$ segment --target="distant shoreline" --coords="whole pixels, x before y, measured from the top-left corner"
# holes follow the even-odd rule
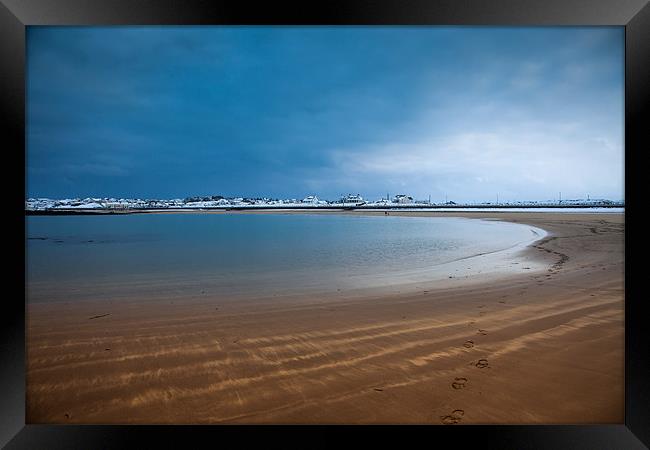
[[[295,206],[288,207],[266,206],[238,206],[211,208],[207,207],[195,208],[153,208],[129,209],[79,208],[69,209],[25,210],[25,215],[103,215],[157,213],[210,212],[251,211],[279,211],[283,212],[308,210],[313,211],[362,211],[366,210],[377,211],[433,211],[437,210],[447,212],[451,210],[457,210],[465,212],[484,212],[488,209],[495,213],[502,209],[512,210],[517,209],[526,209],[531,211],[547,209],[562,210],[579,209],[583,210],[606,209],[625,209],[620,205],[601,205],[597,206],[587,205],[542,205],[538,206],[518,205],[501,205],[497,206],[483,205],[444,205],[426,206],[394,205],[392,206]]]

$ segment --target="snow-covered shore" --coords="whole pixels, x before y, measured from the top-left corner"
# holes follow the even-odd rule
[[[433,203],[426,201],[412,201],[390,200],[364,201],[359,197],[350,202],[345,198],[335,201],[326,201],[310,196],[302,200],[292,199],[244,198],[227,198],[215,196],[213,197],[197,197],[182,199],[151,199],[81,198],[67,199],[29,198],[25,202],[26,211],[65,211],[84,210],[104,211],[202,209],[269,209],[276,208],[281,209],[344,208],[367,209],[430,209],[451,210],[502,209],[510,211],[517,209],[543,208],[555,210],[559,208],[603,208],[608,210],[612,208],[624,208],[624,202],[618,202],[602,199],[589,199],[542,201],[488,203],[490,202],[458,203],[450,201],[443,203]]]

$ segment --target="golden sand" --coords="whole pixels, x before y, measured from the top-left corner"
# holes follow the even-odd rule
[[[27,311],[27,423],[319,423],[516,424],[623,423],[624,415],[624,214],[402,212],[390,215],[453,216],[491,218],[533,225],[552,233],[526,250],[523,258],[547,264],[547,270],[474,283],[404,286],[403,291],[350,296],[343,292],[339,298],[280,298],[242,302],[205,298],[155,304],[137,301],[28,304]],[[347,212],[346,214],[384,214],[384,212]]]

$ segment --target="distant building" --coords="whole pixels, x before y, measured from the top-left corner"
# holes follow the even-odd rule
[[[353,194],[349,194],[346,196],[341,198],[341,203],[351,203],[359,205],[360,204],[364,204],[365,202],[362,197],[358,194],[354,195]]]
[[[114,201],[116,202],[106,202],[102,205],[106,208],[113,209],[126,209],[129,207],[128,203],[124,202],[120,202]]]
[[[408,204],[413,203],[413,198],[410,196],[399,194],[394,197],[393,203],[402,204]]]
[[[319,199],[315,196],[310,195],[310,196],[305,197],[302,201],[302,203],[313,204],[317,204],[319,203]]]

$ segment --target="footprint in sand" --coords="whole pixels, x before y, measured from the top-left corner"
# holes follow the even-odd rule
[[[464,388],[468,380],[466,378],[462,377],[456,377],[452,383],[453,384],[451,384],[454,389],[460,389]]]
[[[487,335],[487,331],[483,329],[479,329],[477,332],[477,334],[482,335]]]
[[[451,414],[444,416],[440,416],[442,424],[455,424],[461,421],[461,420],[464,415],[464,410],[457,409],[459,410],[454,410]]]
[[[485,368],[489,366],[488,360],[486,359],[480,359],[475,365],[476,367],[481,368]]]
[[[466,341],[463,345],[463,346],[467,348],[472,348],[474,346],[474,342],[471,340]]]

